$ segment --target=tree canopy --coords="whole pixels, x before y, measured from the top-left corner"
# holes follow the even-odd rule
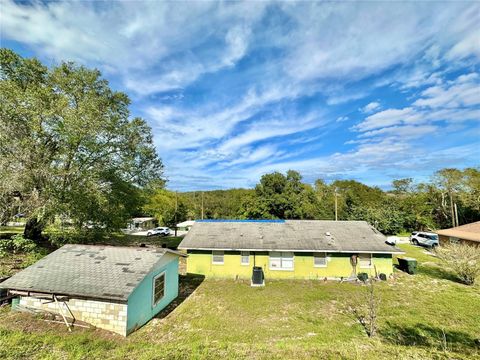
[[[0,199],[3,203],[0,222],[16,212],[23,212],[29,217],[25,235],[31,238],[38,238],[45,223],[55,218],[62,218],[79,228],[88,223],[98,224],[107,228],[117,228],[124,225],[126,219],[138,210],[141,205],[141,188],[152,181],[162,181],[163,166],[154,149],[151,130],[142,118],[130,118],[129,107],[130,101],[126,94],[112,90],[99,71],[86,68],[69,62],[48,68],[35,59],[22,58],[11,50],[0,49]]]
[[[458,217],[461,224],[480,220],[479,196],[480,192],[480,170],[473,168],[461,169],[443,169],[434,174],[431,181],[426,183],[416,183],[410,178],[392,180],[392,190],[385,191],[377,187],[372,187],[354,180],[338,180],[328,183],[321,179],[316,180],[312,186],[303,182],[300,174],[295,171],[289,171],[285,174],[275,172],[263,175],[254,189],[238,189],[177,193],[178,204],[182,204],[182,217],[177,213],[177,218],[199,219],[202,213],[202,201],[204,218],[223,219],[315,219],[331,220],[335,218],[335,195],[337,199],[338,220],[364,220],[386,234],[394,234],[405,231],[428,230],[451,227],[453,223],[452,216]],[[163,202],[151,196],[150,215],[158,214],[153,209],[172,209],[172,201],[166,206],[160,206]],[[458,216],[450,212],[451,205],[456,205]],[[169,198],[173,199],[174,194],[161,188],[160,193],[170,193]],[[451,190],[452,198],[448,197]]]

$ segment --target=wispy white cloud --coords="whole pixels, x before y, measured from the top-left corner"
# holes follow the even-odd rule
[[[389,167],[400,168],[408,166],[411,155],[420,161],[429,154],[418,143],[448,127],[480,120],[478,63],[480,58],[479,4],[466,2],[434,3],[377,3],[279,2],[43,2],[27,3],[3,0],[0,21],[2,38],[21,43],[49,61],[72,60],[100,68],[119,87],[123,86],[133,98],[135,111],[146,118],[154,129],[156,145],[167,166],[167,172],[174,186],[181,188],[243,186],[253,184],[264,171],[298,169],[308,175],[373,174]],[[392,93],[398,91],[392,104],[382,93],[386,89]],[[351,122],[361,120],[350,129]]]
[[[381,108],[381,104],[379,102],[375,101],[369,103],[359,110],[362,112],[365,113],[370,113]]]
[[[475,73],[471,73],[466,75],[462,75],[451,81],[425,89],[418,98],[410,106],[400,109],[388,109],[381,111],[369,116],[353,128],[359,131],[370,131],[374,129],[380,129],[395,125],[407,125],[441,121],[468,121],[480,119],[480,109],[475,108],[480,102],[480,77]]]
[[[91,63],[121,74],[125,85],[133,91],[143,95],[185,87],[203,74],[215,72],[223,68],[233,66],[245,55],[250,40],[251,28],[262,15],[267,3],[225,3],[203,2],[176,3],[148,1],[144,2],[116,2],[110,3],[88,2],[56,2],[25,4],[7,0],[2,2],[2,31],[8,38],[32,45],[42,54],[62,60],[74,60],[85,63]]]

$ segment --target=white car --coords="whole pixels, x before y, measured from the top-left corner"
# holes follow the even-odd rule
[[[433,248],[434,247],[439,245],[439,239],[437,234],[428,232],[412,232],[412,234],[410,237],[410,242],[414,245],[419,245]]]
[[[147,231],[147,236],[168,236],[170,233],[170,229],[167,227],[158,227]]]
[[[390,245],[394,245],[393,246],[400,242],[400,240],[398,236],[388,236],[385,242]]]

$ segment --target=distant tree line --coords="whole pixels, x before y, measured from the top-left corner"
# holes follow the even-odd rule
[[[338,180],[328,183],[320,179],[312,185],[303,182],[300,173],[291,170],[284,174],[275,172],[263,175],[254,189],[239,189],[176,193],[164,189],[160,189],[147,196],[147,204],[144,208],[146,212],[156,216],[167,226],[190,219],[220,219],[335,219],[335,199],[337,203],[337,220],[365,220],[384,233],[395,234],[405,231],[424,230],[435,230],[480,220],[480,171],[472,167],[463,170],[448,168],[436,172],[429,182],[416,183],[410,178],[400,179],[392,181],[392,190],[385,191],[377,187],[372,187],[354,180]]]

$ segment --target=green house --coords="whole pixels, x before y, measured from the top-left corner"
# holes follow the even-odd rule
[[[355,278],[358,273],[367,273],[371,276],[385,274],[388,278],[393,272],[393,255],[402,251],[386,243],[386,237],[364,221],[273,220],[205,220],[196,222],[178,247],[188,252],[187,272],[213,277],[232,278],[251,278],[254,265],[262,268],[265,279],[291,278],[306,279],[326,279]]]
[[[0,287],[8,289],[10,294],[19,296],[13,302],[13,310],[26,310],[32,312],[46,312],[62,317],[69,326],[79,321],[126,336],[146,323],[178,296],[178,272],[179,258],[185,254],[163,248],[98,246],[80,245],[66,245],[1,283]]]

